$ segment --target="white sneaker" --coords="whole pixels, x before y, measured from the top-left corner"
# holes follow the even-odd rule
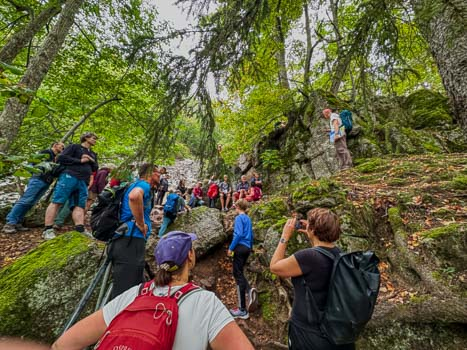
[[[53,228],[42,231],[44,232],[42,234],[42,235],[45,240],[49,240],[55,238],[56,236]]]
[[[257,289],[253,287],[254,288],[251,288],[248,294],[249,299],[247,308],[248,312],[254,312],[258,307],[258,294]]]

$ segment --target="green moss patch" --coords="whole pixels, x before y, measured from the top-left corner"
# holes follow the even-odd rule
[[[270,291],[262,293],[259,294],[259,302],[261,306],[261,309],[262,315],[265,321],[269,322],[273,322],[276,318],[277,311],[277,307],[273,301],[273,299]]]
[[[462,225],[457,223],[453,223],[446,226],[436,228],[426,231],[422,232],[421,235],[426,238],[435,239],[441,238],[446,236],[455,234],[460,230]]]

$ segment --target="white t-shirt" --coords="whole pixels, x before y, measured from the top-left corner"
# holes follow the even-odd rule
[[[333,121],[336,120],[338,121],[338,125],[341,136],[345,134],[345,129],[341,126],[343,126],[342,121],[338,113],[332,113],[330,117],[330,129],[333,130],[334,130],[334,128]]]
[[[230,313],[214,293],[202,289],[190,293],[179,301],[179,315],[176,335],[174,343],[173,350],[203,350],[207,349],[209,344],[227,324],[235,321]],[[107,326],[119,312],[125,309],[136,297],[140,286],[135,286],[120,295],[104,306],[103,311],[104,320]],[[168,291],[168,286],[163,287],[157,287],[153,290],[154,295],[161,296],[167,295]],[[171,295],[184,286],[171,286]]]

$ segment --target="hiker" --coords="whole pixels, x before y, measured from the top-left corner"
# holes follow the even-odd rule
[[[81,135],[80,140],[81,144],[72,144],[66,147],[56,160],[66,168],[61,172],[59,177],[53,194],[52,201],[47,208],[45,216],[45,225],[43,233],[43,238],[47,240],[55,238],[55,232],[53,228],[54,220],[61,206],[69,199],[69,205],[72,210],[72,216],[75,226],[76,231],[86,234],[84,226],[85,210],[86,202],[88,195],[88,186],[91,175],[93,171],[97,171],[98,167],[97,155],[91,149],[95,144],[97,140],[97,135],[92,132],[87,132]]]
[[[228,176],[224,174],[223,179],[223,181],[219,184],[219,188],[221,207],[221,211],[228,211],[230,199],[231,199],[231,195],[232,189],[230,184],[228,180]]]
[[[307,349],[340,350],[355,349],[355,344],[349,344],[337,346],[331,343],[321,332],[317,322],[310,323],[307,311],[308,310],[307,297],[304,281],[309,285],[319,310],[323,310],[326,302],[329,283],[333,266],[333,261],[316,250],[311,248],[301,250],[286,258],[285,254],[288,242],[296,229],[297,218],[293,218],[288,220],[284,226],[280,240],[270,263],[270,271],[276,275],[283,278],[291,277],[294,288],[294,299],[291,317],[289,321],[289,349]],[[313,247],[322,247],[337,257],[341,251],[334,243],[339,239],[341,231],[337,215],[327,209],[315,208],[307,212],[307,220],[301,220],[297,223],[302,227],[297,230],[305,234]]]
[[[188,204],[191,208],[193,208],[197,206],[201,206],[204,204],[203,197],[202,182],[198,182],[194,188],[193,188],[190,200]]]
[[[234,229],[233,238],[228,250],[227,255],[233,258],[233,275],[237,285],[238,307],[229,311],[234,318],[249,319],[249,312],[252,312],[257,306],[257,292],[256,288],[251,288],[247,280],[244,275],[244,267],[252,249],[253,243],[253,235],[251,219],[246,213],[249,205],[247,201],[242,198],[235,203],[235,207],[237,214],[234,221]],[[246,293],[248,293],[249,300],[248,305],[246,303]]]
[[[195,252],[192,246],[192,240],[198,239],[195,234],[180,232],[170,232],[160,240],[155,249],[155,255],[157,270],[154,280],[142,286],[135,286],[106,305],[100,310],[80,321],[63,334],[52,346],[52,350],[59,350],[82,349],[95,343],[105,334],[109,334],[106,330],[109,325],[116,331],[111,333],[112,337],[107,336],[102,339],[103,349],[117,348],[117,344],[126,349],[139,349],[145,344],[147,348],[159,348],[155,345],[139,342],[145,338],[141,334],[147,334],[149,339],[161,339],[163,335],[158,330],[162,327],[166,335],[175,333],[173,344],[169,342],[164,348],[170,348],[174,350],[204,350],[209,348],[215,350],[250,350],[254,349],[251,343],[233,319],[225,307],[213,292],[207,291],[189,283],[189,276],[196,263]],[[149,298],[159,301],[163,307],[168,304],[163,297],[172,296],[173,300],[187,288],[195,289],[182,295],[178,304],[178,322],[172,324],[175,329],[171,329],[167,322],[168,316],[162,315],[147,322],[138,322],[140,315],[148,310],[125,313],[125,309],[131,305],[140,305]],[[135,330],[133,334],[128,332],[118,326],[126,321]],[[130,338],[135,341],[130,346],[124,341]],[[151,309],[151,315],[155,312]]]
[[[160,183],[157,190],[157,194],[156,199],[154,205],[162,205],[164,197],[169,187],[168,176],[167,171],[165,167],[161,167],[160,172],[161,176],[160,177]]]
[[[219,195],[219,187],[218,183],[215,178],[214,174],[209,181],[208,184],[208,189],[207,193],[208,199],[208,204],[209,208],[215,208],[216,206],[216,201]]]
[[[10,234],[16,233],[18,231],[26,231],[29,229],[22,225],[23,220],[28,211],[36,204],[47,191],[54,179],[54,177],[50,171],[46,171],[40,174],[35,174],[31,176],[26,189],[24,193],[18,201],[14,205],[6,217],[6,223],[3,227],[2,232]],[[53,162],[56,160],[56,156],[62,152],[64,148],[64,144],[61,142],[54,142],[50,149],[43,150],[38,153],[47,155],[46,162]]]
[[[86,208],[89,209],[92,204],[96,199],[98,196],[104,189],[108,182],[107,178],[112,169],[108,168],[110,167],[104,166],[97,171],[90,186],[89,187],[89,192],[88,197],[87,204]]]
[[[249,188],[250,187],[245,175],[242,175],[241,177],[241,181],[237,184],[236,191],[234,194],[234,202],[235,202],[239,199],[244,198],[247,196]]]
[[[182,197],[185,198],[185,193],[187,192],[187,188],[185,184],[185,180],[184,179],[180,179],[179,183],[176,189],[176,190],[180,191]]]
[[[251,187],[257,187],[261,189],[262,189],[262,179],[259,173],[257,172],[253,172],[253,176],[250,180],[250,183]]]
[[[323,115],[325,119],[329,119],[330,130],[330,134],[331,142],[334,143],[336,154],[339,164],[339,169],[343,170],[352,167],[352,158],[349,151],[347,147],[346,139],[346,135],[345,128],[339,115],[330,109],[323,109]]]
[[[150,214],[152,207],[152,191],[159,183],[160,175],[159,171],[155,165],[148,163],[144,163],[140,166],[139,173],[139,179],[132,183],[125,192],[122,200],[120,212],[120,220],[122,223],[118,228],[111,243],[108,248],[108,255],[111,260],[112,266],[113,280],[112,299],[128,289],[142,282],[145,263],[145,248],[146,242],[151,233],[151,225]]]
[[[164,211],[163,220],[159,230],[158,237],[162,237],[165,233],[169,225],[174,222],[176,218],[178,213],[182,208],[190,212],[191,208],[187,205],[186,205],[184,200],[181,196],[181,192],[179,191],[173,192],[173,189],[170,189],[164,207]]]
[[[252,187],[250,187],[249,191],[246,197],[244,198],[249,202],[256,201],[260,200],[262,196],[262,192],[260,187],[254,186]]]

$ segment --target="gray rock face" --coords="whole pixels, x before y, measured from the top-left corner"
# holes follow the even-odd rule
[[[179,214],[175,222],[170,225],[167,232],[174,231],[192,232],[197,234],[198,240],[194,242],[194,247],[198,258],[201,258],[215,247],[223,243],[228,239],[227,235],[224,231],[222,215],[219,210],[205,207],[196,207],[191,212]],[[147,250],[148,254],[152,254],[156,244],[155,234],[153,234],[149,240],[147,246]]]
[[[242,154],[239,158],[238,162],[238,166],[242,173],[244,173],[248,171],[252,166],[252,162],[251,158],[247,155],[246,154]]]
[[[270,227],[267,231],[263,242],[263,246],[267,257],[267,261],[270,261],[279,242],[281,236],[281,232],[273,227]]]
[[[0,335],[5,336],[23,337],[51,342],[59,335],[64,325],[71,315],[98,268],[97,266],[103,247],[86,237],[75,232],[61,235],[54,239],[43,243],[37,248],[0,271]],[[92,312],[90,307],[86,314]]]

